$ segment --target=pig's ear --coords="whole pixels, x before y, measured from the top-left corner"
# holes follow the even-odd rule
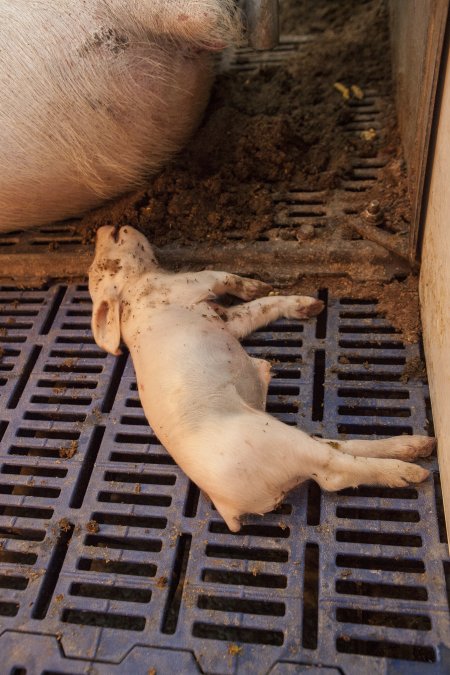
[[[92,319],[92,329],[95,341],[99,347],[116,356],[122,353],[119,348],[120,342],[120,312],[119,299],[115,297],[109,297],[101,299],[94,303]]]

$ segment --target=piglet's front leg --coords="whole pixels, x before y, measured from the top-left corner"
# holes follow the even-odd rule
[[[223,308],[217,307],[216,311],[227,323],[227,330],[240,340],[259,328],[263,327],[280,318],[306,319],[318,315],[323,309],[324,303],[316,298],[304,296],[273,296],[260,298],[249,303],[229,308]]]
[[[243,300],[248,301],[265,296],[272,290],[272,286],[264,282],[254,279],[246,278],[236,275],[223,272],[208,272],[201,273],[205,276],[208,287],[208,293],[213,294],[217,296],[227,294],[237,297]]]

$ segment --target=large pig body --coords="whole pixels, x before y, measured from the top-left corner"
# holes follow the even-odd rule
[[[212,79],[211,53],[237,39],[240,26],[230,0],[4,0],[0,4],[0,27],[2,39],[0,58],[0,230],[4,231],[41,224],[79,214],[118,194],[134,187],[179,149],[198,124],[207,101]]]

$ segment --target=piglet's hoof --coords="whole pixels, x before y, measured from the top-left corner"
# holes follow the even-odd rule
[[[306,314],[307,317],[311,317],[315,316],[319,314],[323,311],[324,307],[324,302],[320,300],[314,300],[309,306],[305,308]]]
[[[261,281],[253,279],[244,279],[242,298],[247,301],[255,299],[266,296],[273,290],[271,285]]]
[[[288,312],[289,318],[298,319],[303,319],[313,317],[319,314],[324,309],[324,302],[308,296],[287,296],[287,300],[290,305]]]

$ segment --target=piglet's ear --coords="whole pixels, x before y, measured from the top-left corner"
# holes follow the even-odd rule
[[[98,346],[108,352],[117,356],[123,352],[119,349],[120,341],[120,322],[119,299],[111,297],[109,298],[100,300],[94,303],[92,319],[92,329],[95,341]]]

